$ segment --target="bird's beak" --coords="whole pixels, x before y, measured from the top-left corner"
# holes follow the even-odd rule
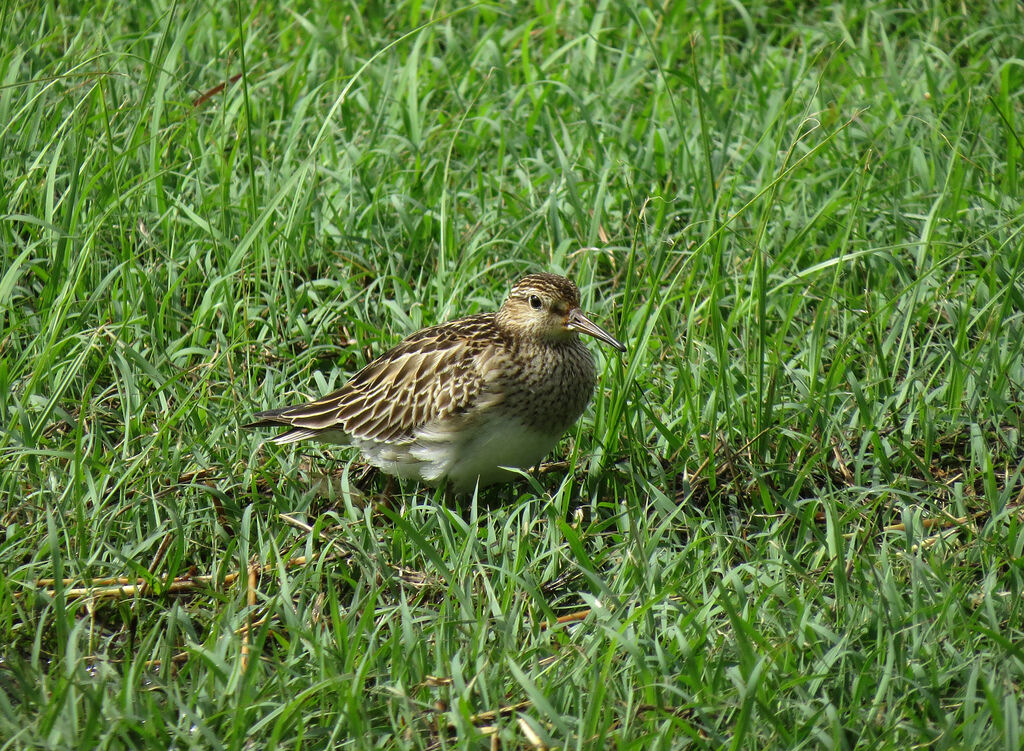
[[[622,352],[626,352],[626,346],[606,331],[587,318],[580,308],[574,308],[569,311],[566,320],[566,328],[573,331],[590,335],[602,342]]]

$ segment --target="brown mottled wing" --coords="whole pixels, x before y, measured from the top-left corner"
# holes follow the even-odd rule
[[[278,443],[287,443],[317,436],[324,432],[344,433],[348,437],[373,441],[403,443],[413,440],[416,429],[441,418],[465,413],[481,399],[492,400],[496,395],[489,390],[494,372],[489,366],[497,340],[493,338],[493,314],[482,314],[421,330],[360,370],[339,390],[310,403],[258,413],[258,420],[244,427],[286,426],[292,429],[272,439]]]

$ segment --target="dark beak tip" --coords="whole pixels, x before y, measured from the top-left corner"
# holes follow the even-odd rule
[[[623,353],[627,351],[627,346],[596,324],[579,308],[575,308],[567,314],[566,326],[571,330],[589,335]]]
[[[626,345],[620,341],[613,338],[613,340],[605,342],[610,346],[621,353],[624,353],[628,351]]]

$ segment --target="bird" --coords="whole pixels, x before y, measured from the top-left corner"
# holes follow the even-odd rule
[[[310,402],[256,413],[244,428],[287,428],[270,440],[277,445],[312,439],[357,447],[368,463],[391,475],[462,492],[516,478],[511,468],[526,469],[538,465],[583,413],[597,384],[595,358],[577,335],[586,334],[622,353],[627,347],[581,312],[579,288],[568,278],[550,273],[531,273],[515,283],[498,311],[467,316],[417,331],[355,373],[339,390]]]

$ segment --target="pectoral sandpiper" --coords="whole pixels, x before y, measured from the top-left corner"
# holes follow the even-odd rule
[[[538,273],[521,278],[497,312],[478,314],[419,330],[360,370],[339,390],[309,403],[257,413],[247,428],[287,426],[287,431],[271,439],[279,445],[310,438],[358,447],[368,462],[385,472],[435,485],[446,483],[461,492],[513,477],[505,467],[528,468],[537,464],[580,417],[596,385],[595,359],[576,334],[585,333],[622,352],[626,346],[586,317],[579,307],[579,290],[572,281],[554,274]]]

